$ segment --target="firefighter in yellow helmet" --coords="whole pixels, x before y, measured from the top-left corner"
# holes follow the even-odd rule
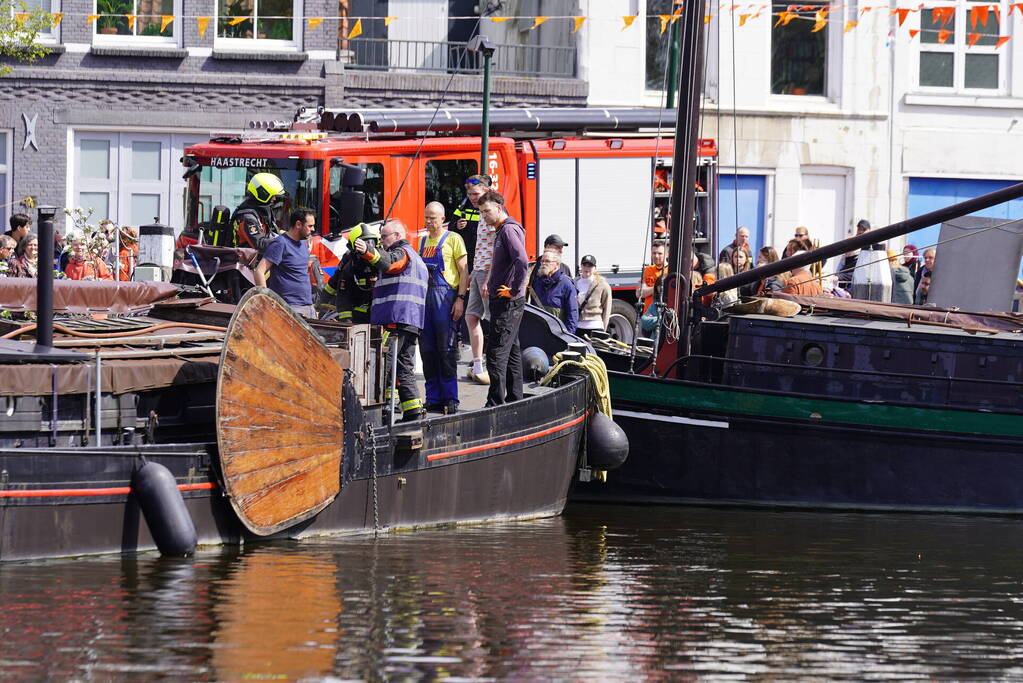
[[[283,203],[287,196],[282,182],[275,174],[262,172],[252,176],[246,187],[246,197],[233,213],[232,220],[236,236],[237,246],[256,249],[261,256],[269,243],[282,231],[279,224]]]

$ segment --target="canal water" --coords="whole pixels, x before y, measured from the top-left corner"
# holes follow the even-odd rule
[[[580,680],[715,678],[850,679],[1017,678],[1023,676],[1023,520],[1008,518],[800,512],[684,507],[608,507],[576,505],[557,519],[360,538],[320,540],[202,552],[188,561],[166,561],[155,554],[0,566],[0,677],[4,680],[166,678],[187,680],[510,679]]]

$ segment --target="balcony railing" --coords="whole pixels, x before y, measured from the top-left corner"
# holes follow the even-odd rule
[[[450,73],[479,73],[482,68],[482,55],[466,50],[466,43],[429,41],[358,38],[347,42],[351,61],[346,68],[373,70]],[[495,75],[514,76],[532,78],[575,78],[576,49],[572,47],[541,46],[498,44],[493,57],[492,71]]]

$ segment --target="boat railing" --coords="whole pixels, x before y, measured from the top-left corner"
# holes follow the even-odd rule
[[[871,369],[841,368],[693,354],[686,357],[683,364],[685,379],[730,387],[783,392],[818,398],[833,398],[917,405],[965,407],[975,409],[1023,410],[1023,382],[1010,380],[975,377],[957,377],[946,374],[930,375],[907,372],[889,372]]]

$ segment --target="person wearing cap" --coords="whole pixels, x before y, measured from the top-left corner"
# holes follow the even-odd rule
[[[584,255],[580,262],[580,276],[576,281],[577,297],[579,310],[577,328],[578,334],[585,335],[592,330],[606,330],[609,321],[612,305],[612,295],[610,285],[606,280],[597,270],[597,263],[594,255]]]
[[[851,289],[853,276],[853,272],[857,266],[860,249],[856,249],[848,252],[842,257],[838,277],[838,286],[847,290]],[[862,219],[857,222],[855,234],[857,237],[871,230],[871,225],[867,219]]]
[[[564,263],[563,256],[563,249],[570,245],[557,234],[551,234],[544,240],[544,251],[551,250],[555,250],[558,254],[560,264],[559,269],[567,278],[572,278],[572,273],[570,268]]]

